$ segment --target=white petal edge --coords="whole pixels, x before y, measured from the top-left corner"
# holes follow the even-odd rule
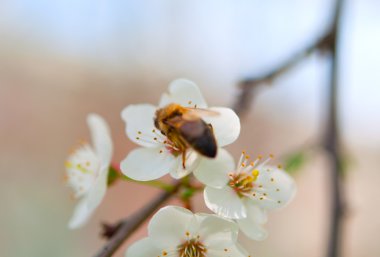
[[[93,210],[89,209],[88,206],[88,199],[85,197],[81,199],[80,200],[77,204],[74,210],[74,212],[70,220],[68,225],[69,229],[76,229],[81,227],[87,223],[89,219],[92,214]]]
[[[207,248],[214,249],[220,249],[222,250],[227,247],[233,244],[237,241],[238,231],[238,227],[236,223],[230,220],[219,217],[215,215],[209,215],[208,217],[204,218],[199,227],[200,228],[198,233],[202,241]]]
[[[217,115],[201,117],[205,122],[211,124],[213,128],[215,137],[217,141],[219,147],[223,147],[232,143],[237,139],[240,133],[241,126],[239,117],[237,115],[232,109],[223,107],[213,107],[208,109],[211,111],[214,111],[220,114]]]
[[[260,207],[267,209],[279,209],[285,207],[292,200],[295,195],[296,191],[296,185],[294,179],[285,171],[276,167],[269,166],[265,166],[260,169],[260,174],[255,182],[263,187],[257,189],[257,196],[265,192],[266,194],[263,200],[254,200]]]
[[[88,199],[87,203],[89,209],[94,209],[98,207],[103,199],[105,195],[107,190],[108,174],[109,167],[107,166],[105,169],[101,170],[99,175],[96,179],[94,183],[88,192],[86,196]]]
[[[207,251],[207,257],[248,257],[252,256],[238,243],[237,243],[233,245],[232,245],[227,248],[226,247],[227,251],[225,249],[221,250],[217,250],[211,249]]]
[[[161,98],[159,105],[161,108],[171,103],[176,103],[181,105],[185,107],[193,107],[196,105],[197,108],[207,108],[207,104],[203,97],[201,92],[198,87],[195,83],[189,80],[185,79],[177,79],[170,83],[169,88],[169,93],[164,93]]]
[[[168,207],[161,208],[152,218],[149,223],[148,228],[148,233],[149,237],[156,246],[160,248],[168,248],[178,246],[186,237],[186,232],[188,231],[189,227],[194,221],[196,218],[192,212],[184,208],[175,206],[166,206]]]
[[[229,180],[228,176],[228,172],[234,171],[235,165],[234,160],[230,153],[224,149],[220,148],[218,150],[218,154],[215,159],[206,158],[202,158],[197,168],[195,169],[194,174],[197,179],[204,184],[211,187],[218,188],[225,187]]]
[[[267,215],[266,211],[262,209],[251,201],[246,201],[247,214],[247,218],[237,220],[237,222],[241,231],[248,237],[253,240],[260,241],[261,241],[267,238],[268,234],[266,230],[263,226],[267,221]]]
[[[223,217],[233,219],[241,219],[247,217],[246,209],[243,203],[237,194],[231,188],[227,186],[221,189],[212,188],[207,186],[204,191],[204,198],[206,206],[215,213]]]
[[[175,167],[171,172],[170,174],[173,178],[178,179],[182,178],[194,171],[194,169],[198,166],[201,159],[203,159],[197,152],[190,149],[188,152],[185,163],[185,168],[183,168],[182,155],[180,155],[176,157],[176,163]]]
[[[108,168],[112,158],[113,146],[110,130],[108,125],[104,119],[100,116],[96,114],[92,113],[87,116],[87,122],[91,133],[92,141],[94,149],[100,160],[102,169]]]
[[[129,139],[135,143],[141,146],[150,147],[156,147],[160,144],[154,140],[154,137],[158,137],[156,133],[161,133],[154,127],[154,121],[155,113],[157,108],[155,106],[148,104],[139,104],[135,105],[130,105],[124,108],[120,115],[126,124],[126,133]],[[154,129],[157,132],[153,132]],[[138,134],[140,130],[141,134]]]
[[[150,238],[144,238],[140,240],[131,245],[127,250],[125,254],[125,257],[152,257],[161,256],[162,251],[154,246]]]
[[[169,173],[173,170],[176,163],[175,157],[169,153],[164,150],[161,154],[159,148],[146,148],[142,147],[133,150],[129,153],[125,159],[120,163],[120,167],[124,175],[125,175],[135,180],[141,181],[145,181],[154,180],[159,178]]]

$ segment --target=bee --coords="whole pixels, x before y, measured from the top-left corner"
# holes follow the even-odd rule
[[[172,103],[156,111],[154,121],[155,127],[164,135],[165,135],[178,152],[182,154],[182,165],[185,169],[186,149],[191,148],[202,155],[211,158],[215,158],[217,153],[217,145],[212,126],[201,119],[201,115],[216,115],[219,113],[197,108],[192,108],[184,107],[178,104]]]

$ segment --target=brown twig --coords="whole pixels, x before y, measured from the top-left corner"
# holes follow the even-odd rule
[[[323,36],[303,49],[291,56],[282,63],[267,73],[256,77],[248,78],[240,82],[241,89],[240,93],[235,102],[234,106],[234,110],[241,115],[248,109],[254,95],[254,91],[257,90],[258,86],[265,83],[270,83],[276,78],[289,70],[306,58],[312,53],[318,50],[323,50],[328,53],[331,61],[329,93],[328,117],[327,121],[323,147],[329,154],[332,166],[330,174],[331,190],[331,222],[326,257],[339,257],[340,240],[342,217],[344,213],[344,209],[341,178],[342,170],[342,158],[339,149],[339,136],[337,112],[338,90],[338,73],[339,69],[337,48],[339,35],[339,28],[344,0],[336,0],[332,21],[330,27]]]
[[[320,37],[313,42],[308,45],[287,58],[286,60],[279,64],[268,72],[261,75],[245,79],[240,81],[239,85],[241,89],[240,92],[233,105],[235,112],[239,114],[239,116],[243,115],[245,111],[249,110],[249,106],[252,102],[255,90],[257,90],[258,86],[264,84],[271,84],[272,81],[284,73],[288,71],[298,64],[311,54],[318,50],[324,50],[328,45],[331,40],[332,30],[328,29],[325,34]]]
[[[114,228],[109,239],[106,244],[94,257],[110,257],[131,234],[142,224],[150,217],[152,213],[156,210],[166,201],[175,194],[176,194],[181,185],[181,181],[174,183],[174,189],[170,191],[166,191],[161,193],[154,199],[144,207],[134,214],[127,218],[119,222],[114,226],[107,225],[108,228]]]
[[[342,160],[339,147],[339,130],[337,113],[338,99],[338,75],[339,69],[338,54],[339,25],[340,27],[342,9],[344,0],[336,0],[335,12],[331,32],[331,40],[329,44],[330,69],[329,93],[328,98],[328,115],[326,127],[324,147],[329,155],[331,162],[330,182],[331,194],[331,212],[330,229],[326,257],[338,257],[340,254],[339,250],[341,242],[341,228],[342,218],[344,211],[341,177],[342,171]]]

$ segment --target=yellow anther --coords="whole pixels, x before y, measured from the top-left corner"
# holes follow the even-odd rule
[[[272,159],[274,159],[274,154],[270,154],[269,157]]]
[[[256,169],[252,171],[252,175],[255,182],[256,181],[258,176],[259,176],[260,173],[259,170]]]
[[[258,155],[257,159],[261,160],[263,157],[261,154],[259,155]]]
[[[83,173],[88,173],[90,172],[81,165],[82,164],[77,164],[76,167],[76,169]]]
[[[252,182],[256,179],[255,178],[251,176],[247,176],[243,181],[243,184],[247,184]]]
[[[73,166],[71,162],[67,161],[65,163],[65,167],[68,168],[72,168]]]
[[[245,159],[250,159],[250,157],[251,156],[247,155],[246,154]]]
[[[278,169],[282,169],[284,167],[280,164],[278,164],[277,167]]]

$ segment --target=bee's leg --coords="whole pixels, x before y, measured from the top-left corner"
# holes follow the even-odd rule
[[[186,158],[186,149],[184,149],[182,153],[182,165],[185,170],[186,168],[185,164]]]
[[[212,124],[208,123],[210,124],[207,124],[210,129],[212,133],[214,133]]]

